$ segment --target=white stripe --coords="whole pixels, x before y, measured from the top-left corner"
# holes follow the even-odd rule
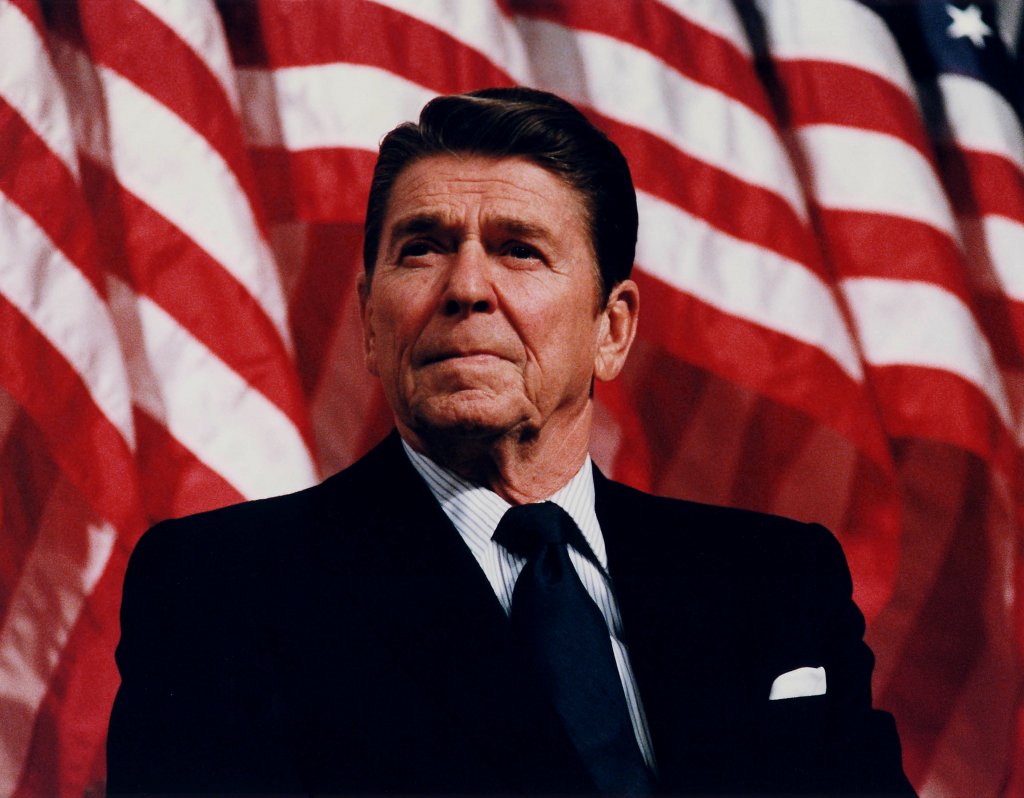
[[[833,359],[854,381],[862,380],[861,364],[849,331],[828,286],[804,266],[756,245],[730,236],[674,206],[643,192],[638,192],[640,231],[637,249],[637,265],[643,270],[723,311],[789,336],[819,349]]]
[[[221,20],[211,0],[192,0],[186,3],[179,0],[134,0],[166,25],[200,58],[223,89],[233,110],[238,113],[240,104],[233,66]]]
[[[692,23],[728,41],[744,55],[750,56],[751,52],[749,43],[742,25],[731,4],[724,3],[720,0],[660,0],[661,4],[669,8]]]
[[[440,29],[489,58],[520,83],[535,85],[592,108],[612,119],[650,131],[673,143],[678,149],[783,197],[803,218],[807,214],[796,176],[771,125],[735,99],[685,78],[649,52],[612,37],[568,28],[526,16],[515,17],[518,36],[490,2],[457,3],[450,0],[377,0]],[[735,13],[714,0],[698,0],[689,3],[675,2],[674,10],[735,43],[744,52],[748,51]]]
[[[1019,302],[1024,302],[1024,224],[1002,216],[986,215],[980,220],[992,267],[999,282],[999,287],[1002,293]]]
[[[179,228],[229,272],[250,293],[277,329],[282,340],[290,347],[286,305],[271,253],[257,224],[250,205],[233,172],[206,139],[159,102],[113,71],[100,69],[108,103],[111,162],[119,183]]]
[[[107,522],[96,522],[67,483],[60,483],[60,488],[51,495],[34,547],[23,567],[0,634],[0,703],[4,708],[3,732],[0,736],[0,795],[13,795],[20,779],[34,731],[36,716],[71,632],[79,618],[88,596],[103,572],[113,550],[116,532]],[[84,534],[85,539],[69,540],[69,529]],[[83,560],[72,559],[76,556],[84,556]]]
[[[271,71],[259,69],[239,69],[238,76],[240,90],[246,99],[243,109],[246,138],[251,145],[267,147],[284,145],[290,151],[320,148],[343,147],[376,151],[383,135],[402,121],[418,119],[420,108],[437,93],[385,70],[354,64],[336,64],[282,68]]]
[[[128,386],[118,337],[106,303],[78,268],[64,256],[35,221],[4,195],[0,193],[0,291],[42,334],[61,354],[82,379],[98,409],[122,435],[130,448],[134,449],[135,440]],[[23,364],[24,368],[31,370],[33,364]]]
[[[973,384],[987,396],[1008,428],[1013,429],[1012,416],[992,352],[972,313],[958,297],[931,283],[873,278],[849,278],[841,281],[841,287],[854,317],[866,360],[874,366],[906,365],[928,367],[953,373]]]
[[[2,48],[0,63],[0,96],[20,114],[27,123],[74,175],[78,175],[77,158],[59,78],[47,54],[46,44],[39,36],[36,29],[22,11],[7,0],[0,0],[0,41]]]
[[[514,26],[493,0],[406,0],[373,0],[379,5],[385,6],[426,23],[448,34],[482,55],[508,74],[517,82],[523,85],[532,84],[531,69],[525,50]]]
[[[943,94],[946,116],[953,138],[964,149],[995,154],[1008,160],[1024,173],[1024,134],[1015,112],[1002,95],[986,84],[970,78],[951,74],[942,74],[938,81]],[[1021,191],[1024,195],[1024,174],[1021,175]]]
[[[832,125],[810,125],[797,129],[797,135],[810,163],[810,178],[817,201],[826,208],[869,212],[913,219],[929,225],[957,240],[958,235],[950,206],[931,164],[914,148],[899,138],[887,134]]]
[[[916,96],[914,85],[898,46],[887,25],[877,14],[855,0],[756,0],[763,15],[772,58],[778,60],[804,60],[843,64],[871,73],[896,86],[909,97]]]
[[[544,21],[521,18],[519,22],[536,71],[537,84],[576,103],[586,105],[615,120],[654,133],[682,151],[740,179],[781,196],[803,219],[807,213],[792,165],[773,125],[744,104],[728,95],[687,78],[645,50],[604,35],[574,30]]]
[[[94,67],[80,51],[66,44],[57,44],[53,50],[60,53],[59,67],[75,87],[77,127],[83,134],[78,143],[96,161],[113,169],[119,183],[188,236],[192,241],[212,257],[246,289],[274,325],[285,346],[291,348],[285,300],[271,252],[257,224],[253,211],[233,172],[206,139],[165,106],[114,71],[104,67]],[[107,139],[102,134],[102,123],[97,120],[98,108],[107,110]]]
[[[136,294],[122,282],[111,279],[111,305],[125,334],[129,370],[137,403],[212,470],[221,476],[247,499],[260,498],[306,488],[317,480],[308,450],[292,421],[275,405],[217,357],[157,304]]]

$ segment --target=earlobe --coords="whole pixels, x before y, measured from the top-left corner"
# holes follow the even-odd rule
[[[367,369],[373,376],[378,376],[372,320],[372,307],[370,295],[370,284],[365,272],[361,272],[357,279],[357,288],[361,323],[363,338],[364,362]]]
[[[602,320],[594,366],[594,377],[605,382],[614,379],[621,372],[636,334],[639,312],[639,287],[631,280],[624,280],[613,288],[602,314]]]

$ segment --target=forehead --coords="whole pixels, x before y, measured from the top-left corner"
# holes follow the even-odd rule
[[[411,216],[430,216],[443,223],[462,224],[472,216],[486,222],[499,219],[520,220],[535,225],[541,224],[556,230],[568,223],[582,224],[585,217],[584,201],[581,195],[561,178],[529,160],[519,157],[498,158],[470,155],[434,155],[415,161],[402,171],[392,187],[384,222],[385,230]]]

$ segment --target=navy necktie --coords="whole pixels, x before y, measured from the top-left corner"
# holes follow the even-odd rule
[[[648,794],[651,790],[651,778],[635,738],[604,617],[584,587],[569,558],[567,547],[569,543],[593,562],[594,556],[574,521],[561,507],[551,502],[513,506],[502,518],[492,538],[511,551],[528,558],[513,591],[511,615],[513,635],[554,707],[600,794]]]

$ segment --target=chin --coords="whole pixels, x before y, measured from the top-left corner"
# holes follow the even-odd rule
[[[449,397],[439,403],[430,402],[413,413],[414,427],[423,430],[429,430],[434,434],[477,439],[501,437],[523,426],[529,417],[521,408],[509,406],[507,402],[497,401],[491,396],[488,400],[470,399],[459,397]]]

